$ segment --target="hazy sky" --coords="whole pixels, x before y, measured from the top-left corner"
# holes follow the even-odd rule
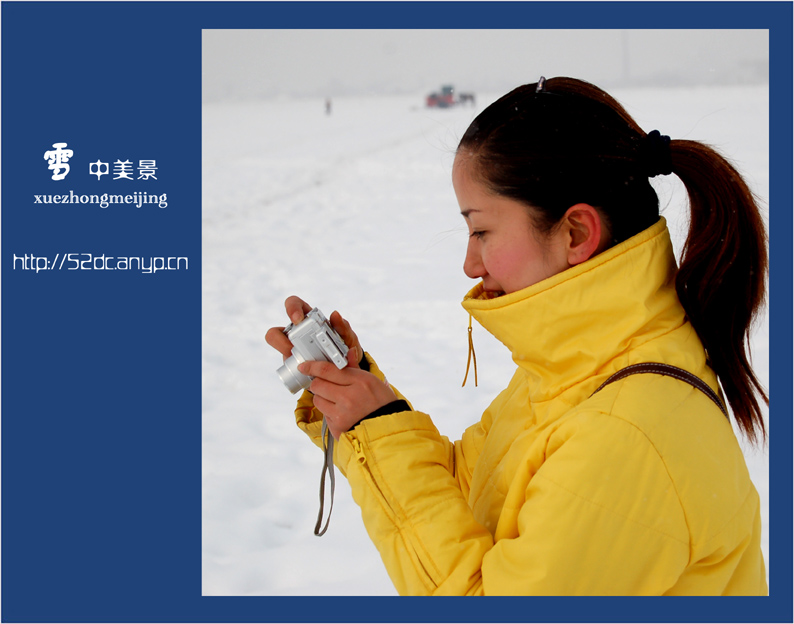
[[[768,80],[768,31],[764,30],[203,30],[203,79],[205,100],[254,98],[281,95],[338,95],[354,93],[416,93],[434,89],[443,83],[453,83],[460,90],[501,92],[523,83],[536,81],[539,76],[568,75],[586,79],[606,88],[631,84],[683,85],[725,83],[764,82]]]

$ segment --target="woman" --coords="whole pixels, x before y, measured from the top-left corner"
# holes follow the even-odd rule
[[[438,433],[429,416],[413,408],[386,380],[338,312],[330,319],[350,348],[349,365],[341,371],[328,362],[304,362],[300,371],[315,378],[296,409],[297,424],[321,446],[323,417],[336,442],[335,463],[348,478],[367,528],[399,593],[414,595],[766,595],[759,501],[728,419],[721,388],[740,428],[752,440],[766,437],[758,399],[769,402],[747,360],[746,343],[749,326],[765,296],[766,236],[755,200],[739,174],[725,159],[703,144],[643,132],[615,100],[592,84],[568,78],[542,79],[503,96],[475,119],[460,142],[453,167],[453,186],[470,234],[463,271],[480,282],[465,296],[464,308],[510,349],[518,368],[506,388],[454,445]],[[680,267],[676,266],[668,231],[648,178],[672,173],[683,181],[690,198],[691,224]],[[291,346],[279,327],[270,330],[267,341],[287,357]],[[311,308],[293,296],[285,304],[293,323]]]

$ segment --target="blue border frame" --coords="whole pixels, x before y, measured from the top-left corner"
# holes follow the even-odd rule
[[[410,621],[792,622],[792,397],[788,391],[792,378],[792,4],[788,2],[286,2],[2,2],[2,622],[197,622]],[[220,28],[753,28],[770,30],[771,161],[771,375],[773,426],[771,442],[771,527],[774,549],[770,564],[771,597],[728,599],[549,598],[449,599],[403,598],[254,598],[201,596],[201,29]],[[91,158],[156,158],[168,176],[153,187],[169,194],[168,210],[99,210],[82,206],[59,210],[32,206],[31,196],[62,189],[42,173],[42,152],[55,140],[66,140]],[[14,271],[12,255],[76,252],[133,253],[190,256],[190,270],[156,276]],[[78,194],[98,187],[85,176],[71,185]]]

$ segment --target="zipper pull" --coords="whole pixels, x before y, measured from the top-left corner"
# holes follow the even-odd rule
[[[361,464],[365,464],[367,460],[365,455],[363,452],[361,444],[359,440],[355,437],[351,437],[350,440],[354,448],[356,456],[356,460]]]
[[[468,376],[471,363],[473,359],[474,369],[475,387],[478,385],[476,355],[474,350],[472,332],[472,317],[469,313],[468,340],[468,351],[467,366],[465,375],[462,386],[463,387],[465,386]]]

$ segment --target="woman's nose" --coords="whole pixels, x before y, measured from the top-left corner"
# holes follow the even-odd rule
[[[484,277],[487,274],[484,268],[479,250],[479,241],[475,238],[469,238],[466,254],[463,267],[464,272],[469,278],[476,279]]]

